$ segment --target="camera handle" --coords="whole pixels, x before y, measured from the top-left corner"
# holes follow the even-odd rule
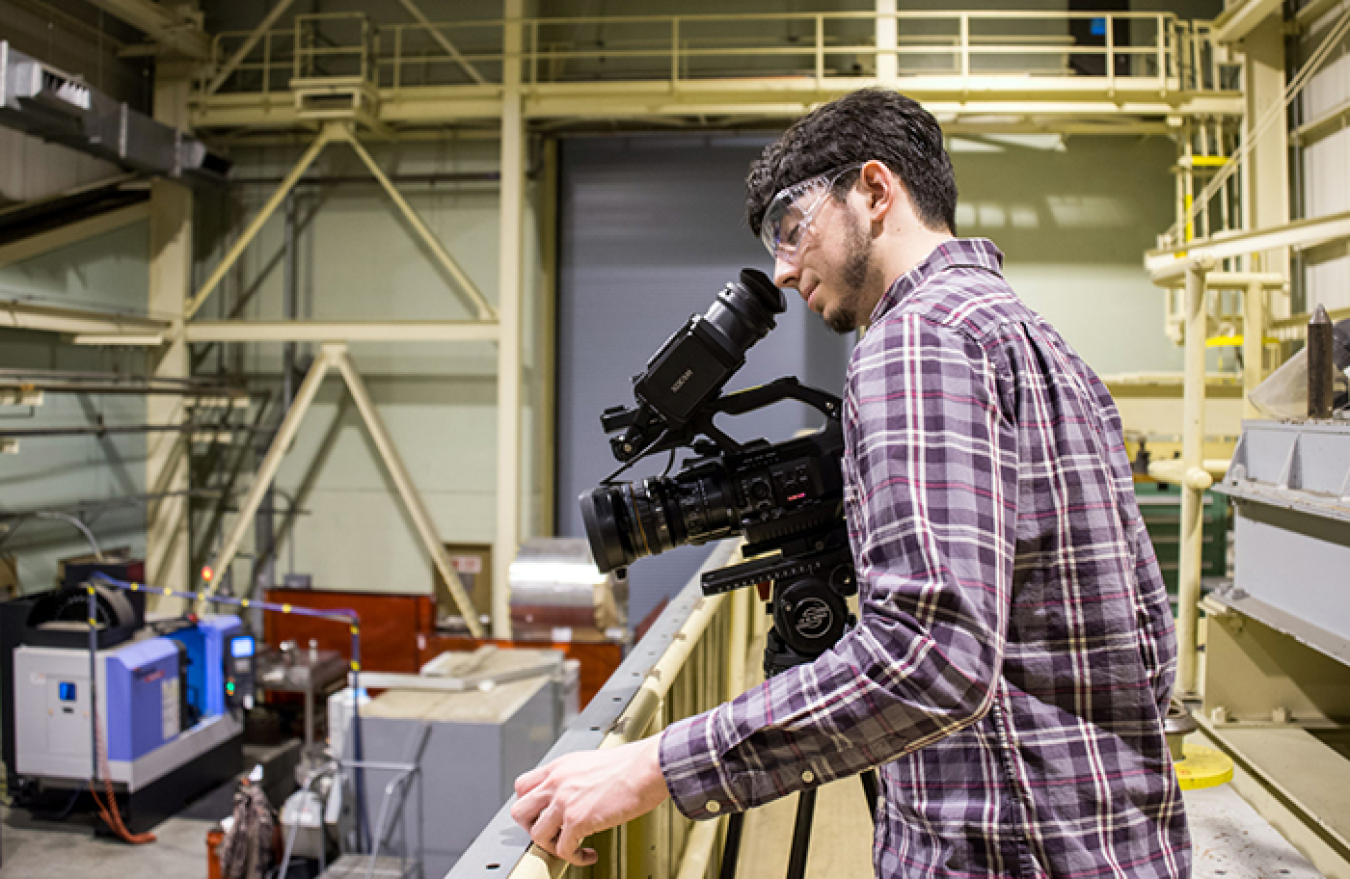
[[[786,376],[767,383],[720,396],[678,429],[669,429],[645,402],[634,408],[614,407],[605,411],[601,419],[603,429],[608,433],[626,431],[610,439],[612,453],[623,465],[601,481],[602,485],[610,484],[638,461],[646,457],[683,447],[705,454],[712,450],[699,448],[698,436],[706,436],[719,451],[735,454],[746,448],[714,426],[713,419],[717,414],[742,415],[789,399],[799,401],[817,410],[828,419],[824,430],[837,428],[840,422],[841,402],[839,397],[822,390],[801,384],[796,377]]]

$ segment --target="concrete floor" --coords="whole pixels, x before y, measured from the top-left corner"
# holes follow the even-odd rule
[[[1193,879],[1321,879],[1322,875],[1228,785],[1223,785],[1215,788],[1184,792],[1193,845]],[[805,879],[871,876],[871,824],[859,782],[851,779],[820,788]],[[796,807],[795,795],[747,814],[744,833],[745,847],[738,870],[738,879],[781,879],[786,873]]]
[[[176,818],[164,822],[153,830],[157,840],[149,845],[131,846],[114,839],[95,837],[92,822],[60,823],[32,820],[25,810],[2,807],[0,811],[1,876],[7,879],[84,879],[103,876],[142,876],[157,879],[191,879],[207,876],[206,834],[216,823],[211,821]]]

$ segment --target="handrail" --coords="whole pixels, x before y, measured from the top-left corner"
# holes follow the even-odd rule
[[[739,693],[743,686],[746,653],[751,641],[747,590],[704,598],[697,574],[669,605],[642,640],[539,764],[546,764],[567,753],[614,747],[652,735],[673,721],[699,713]],[[617,879],[628,876],[677,879],[680,852],[716,862],[705,849],[716,842],[718,834],[692,834],[694,822],[682,817],[669,801],[649,815],[586,840],[599,854],[599,864],[572,874]],[[514,798],[501,809],[448,874],[446,879],[556,879],[571,868],[531,845],[528,835],[509,817]],[[713,570],[732,561],[738,546],[727,541],[715,548],[701,570]]]
[[[859,62],[890,57],[918,62],[896,76],[1055,76],[1097,80],[1167,93],[1229,92],[1208,23],[1183,21],[1171,12],[1060,12],[1037,10],[904,10],[893,13],[857,11],[726,14],[542,17],[518,20],[524,36],[525,87],[577,81],[680,81],[753,77],[870,78]],[[423,85],[499,88],[507,58],[503,49],[507,21],[489,20],[371,24],[352,53],[369,51],[372,63],[362,73],[381,89]],[[232,31],[215,34],[211,56],[218,68],[250,38],[254,44],[216,93],[266,93],[286,86],[274,79],[300,69],[303,60],[337,52],[340,47],[302,46],[301,30],[312,32],[328,21],[347,24],[352,13],[297,16],[295,24],[267,31],[267,40],[253,32]],[[1102,45],[1073,44],[1072,23],[1092,22]],[[868,25],[899,30],[897,45],[879,48]],[[1070,62],[1095,57],[1100,73]],[[465,62],[483,73],[475,80],[464,71]],[[839,70],[828,69],[827,60],[843,57]],[[1027,62],[1019,67],[1008,62],[1019,57]]]

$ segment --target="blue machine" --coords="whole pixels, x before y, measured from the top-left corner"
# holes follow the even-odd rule
[[[194,717],[207,718],[223,714],[227,709],[227,689],[229,646],[231,639],[242,632],[241,620],[233,614],[203,617],[195,626],[178,630],[166,636],[183,645],[187,653],[187,668],[185,686],[186,700]]]
[[[230,647],[242,633],[241,619],[230,614],[187,621],[167,635],[154,635],[131,610],[124,597],[99,587],[100,626],[94,665],[96,680],[90,681],[89,631],[77,632],[70,624],[87,616],[83,591],[65,590],[0,606],[0,669],[8,673],[0,688],[4,696],[4,739],[11,793],[19,805],[50,808],[51,795],[68,800],[68,791],[87,786],[95,757],[90,719],[91,693],[96,693],[105,768],[99,774],[110,779],[125,807],[128,826],[134,830],[146,828],[242,770],[242,716],[231,690]]]

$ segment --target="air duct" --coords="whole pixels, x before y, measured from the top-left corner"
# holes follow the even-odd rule
[[[0,41],[0,124],[113,162],[124,168],[146,174],[198,181],[220,181],[231,167],[227,159],[211,152],[198,138],[161,123],[88,86],[81,78],[56,69],[13,48],[7,41]]]

